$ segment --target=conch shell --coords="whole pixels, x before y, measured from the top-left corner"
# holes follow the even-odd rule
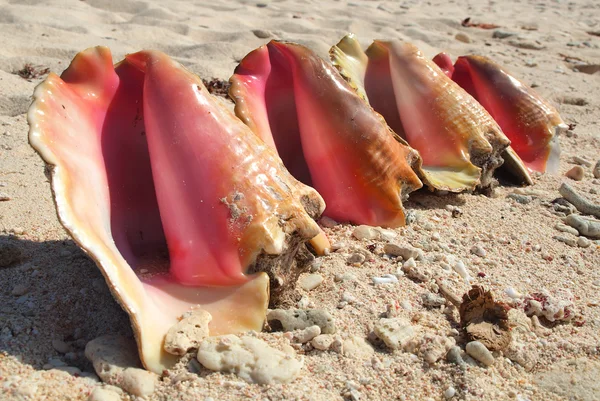
[[[277,151],[288,169],[299,180],[314,187],[323,197],[326,203],[325,215],[336,220],[362,224],[395,227],[406,224],[401,200],[411,191],[420,188],[422,184],[413,169],[420,170],[419,154],[404,143],[396,141],[386,122],[363,101],[334,68],[309,49],[297,44],[272,41],[250,53],[242,60],[231,79],[230,95],[236,103],[235,112],[252,130]]]
[[[503,163],[500,154],[509,146],[509,141],[489,114],[473,98],[450,79],[433,61],[426,59],[418,49],[411,44],[398,41],[375,41],[364,53],[353,35],[348,35],[329,51],[333,62],[361,96],[368,100],[374,109],[384,117],[389,126],[419,152],[423,160],[422,179],[430,188],[455,192],[479,188],[486,189],[491,185],[493,171]]]
[[[141,361],[147,369],[158,373],[175,363],[176,357],[163,351],[164,336],[181,315],[196,306],[211,313],[210,336],[262,329],[269,300],[269,277],[281,287],[293,283],[299,273],[293,259],[303,251],[305,242],[320,232],[315,220],[324,208],[323,200],[314,190],[296,181],[284,167],[276,153],[256,136],[217,99],[211,96],[198,78],[158,51],[144,51],[130,55],[113,67],[109,48],[97,47],[79,53],[60,77],[52,73],[36,90],[28,115],[30,142],[51,168],[53,192],[60,221],[78,244],[95,260],[113,294],[130,317],[137,341]]]
[[[559,134],[567,130],[568,126],[563,121],[556,109],[529,87],[525,85],[496,63],[485,57],[472,55],[459,57],[454,65],[452,79],[456,82],[480,102],[498,123],[511,142],[511,146],[530,171],[557,173],[560,150],[558,139]]]

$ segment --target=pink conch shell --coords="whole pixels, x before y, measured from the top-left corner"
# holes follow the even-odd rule
[[[72,237],[96,261],[115,297],[130,316],[138,344],[140,358],[146,368],[158,373],[175,362],[175,357],[164,352],[162,345],[165,334],[181,315],[195,305],[211,313],[210,334],[215,335],[262,329],[269,298],[269,279],[264,272],[246,276],[248,270],[290,269],[298,247],[320,231],[305,206],[316,219],[325,206],[314,190],[299,183],[287,171],[275,153],[259,139],[218,100],[209,95],[201,80],[160,52],[145,51],[130,55],[113,67],[110,51],[102,46],[79,53],[61,77],[52,74],[36,88],[33,103],[28,114],[31,144],[52,168],[52,185],[59,218]]]
[[[364,86],[364,92],[373,108],[383,116],[392,129],[405,139],[410,146],[418,150],[423,160],[423,180],[432,188],[456,192],[473,189],[477,186],[484,188],[491,186],[491,174],[502,162],[500,154],[509,145],[509,141],[488,113],[468,94],[443,73],[435,63],[425,58],[417,48],[409,43],[376,41],[364,53],[353,36],[346,36],[330,52],[333,62],[344,76],[356,87]],[[366,63],[363,76],[356,74],[361,70],[356,63]]]
[[[247,55],[236,69],[231,79],[230,94],[236,103],[235,113],[258,135],[278,151],[285,165],[296,178],[313,187],[322,195],[327,205],[324,215],[339,221],[349,221],[354,223],[395,227],[406,224],[401,198],[422,185],[412,168],[418,169],[420,162],[417,152],[396,140],[382,118],[367,105],[333,68],[307,48],[296,44],[272,41]]]
[[[558,140],[558,135],[568,129],[566,125],[555,108],[542,98],[532,89],[518,80],[503,68],[489,59],[482,56],[464,56],[458,58],[455,64],[452,79],[456,82],[480,102],[498,123],[511,142],[511,146],[524,163],[530,170],[540,172],[557,172],[560,152]]]
[[[452,60],[449,55],[443,52],[437,55],[433,58],[433,62],[437,64],[444,73],[451,79],[454,71],[454,67],[452,61]]]

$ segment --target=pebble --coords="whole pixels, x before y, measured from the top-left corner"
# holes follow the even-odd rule
[[[56,351],[60,353],[65,354],[71,351],[71,346],[63,341],[59,340],[52,340],[52,346]]]
[[[363,254],[359,253],[354,253],[348,257],[346,261],[348,263],[354,265],[360,265],[364,262],[366,258]]]
[[[518,194],[516,193],[512,193],[508,195],[507,194],[507,198],[511,199],[520,204],[526,205],[527,204],[531,203],[533,199],[531,196]]]
[[[0,201],[10,201],[12,199],[8,194],[4,193],[0,193]]]
[[[170,328],[166,335],[163,347],[168,352],[175,355],[185,355],[190,349],[197,348],[200,343],[209,336],[209,324],[212,318],[209,312],[201,309],[195,309],[184,314],[179,322]]]
[[[573,156],[571,159],[572,162],[578,165],[584,166],[587,167],[591,167],[592,165],[592,163],[586,159],[582,157],[577,156]]]
[[[334,277],[334,280],[335,282],[356,281],[356,276],[350,273],[346,273],[348,272],[344,273],[336,273]]]
[[[514,299],[518,299],[523,297],[524,296],[512,287],[509,287],[505,290],[505,294],[511,298]]]
[[[142,369],[129,367],[123,370],[120,387],[127,392],[140,397],[149,395],[153,393],[157,382],[158,376],[151,372]]]
[[[483,258],[485,258],[487,253],[486,252],[486,251],[481,245],[477,244],[478,245],[474,245],[470,250],[471,253]]]
[[[600,160],[598,160],[595,165],[593,169],[593,174],[595,178],[600,178]]]
[[[492,37],[498,39],[503,39],[517,35],[517,33],[505,31],[497,30],[493,32]]]
[[[222,336],[210,337],[202,342],[198,349],[197,360],[205,367],[214,371],[234,373],[242,379],[250,383],[265,384],[288,383],[299,375],[304,363],[303,358],[297,359],[293,349],[289,346],[283,351],[270,347],[267,343],[255,337],[247,336],[224,335]]]
[[[356,239],[361,240],[374,240],[380,238],[380,232],[374,227],[366,225],[359,225],[353,230],[352,234]]]
[[[470,37],[466,34],[462,32],[460,32],[455,35],[455,39],[461,42],[466,43],[471,43],[471,41]]]
[[[121,401],[120,389],[114,386],[109,386],[103,385],[105,386],[96,386],[92,391],[90,395],[86,401]]]
[[[565,174],[565,176],[572,179],[576,181],[580,181],[584,178],[585,172],[582,166],[577,165],[568,170]]]
[[[416,260],[421,260],[424,255],[422,250],[411,246],[403,246],[398,244],[392,243],[388,243],[384,245],[384,252],[389,255],[402,257],[404,261],[412,258]]]
[[[252,31],[257,38],[261,38],[264,39],[269,38],[273,36],[271,32],[267,30],[258,29]]]
[[[491,366],[494,362],[494,358],[490,351],[489,351],[485,345],[478,341],[472,341],[466,344],[465,349],[468,355],[469,355],[486,366]]]
[[[139,390],[144,392],[151,387],[148,381],[152,380],[156,381],[158,377],[153,373],[138,368],[139,362],[137,351],[137,347],[134,340],[115,334],[109,334],[97,338],[87,343],[85,350],[85,355],[87,359],[91,361],[97,374],[104,383],[120,386],[126,391],[131,392]],[[124,375],[125,370],[131,370],[127,375],[127,388],[123,387],[121,383],[125,380]],[[137,379],[143,380],[143,383],[137,383]],[[134,370],[140,371],[144,373],[135,373]]]
[[[566,224],[576,229],[579,234],[591,238],[600,238],[600,221],[583,217],[575,214],[570,214],[572,215],[567,216],[565,220]]]
[[[579,237],[577,241],[577,245],[582,248],[587,248],[591,246],[592,242],[588,239],[584,237]]]
[[[561,236],[556,235],[558,236],[553,236],[554,239],[561,242],[573,247],[577,246],[577,240],[576,238]]]
[[[320,285],[324,280],[324,278],[319,274],[309,274],[300,278],[298,283],[300,287],[306,291],[310,291],[314,289]]]
[[[0,239],[0,268],[4,268],[9,266],[20,261],[22,257],[22,253],[19,247],[15,244],[6,240]]]
[[[557,223],[554,228],[559,231],[571,234],[577,236],[579,235],[579,232],[574,228],[565,224],[561,223]]]
[[[294,342],[303,344],[308,342],[321,334],[321,330],[319,326],[314,325],[302,330],[295,331],[293,334],[293,340]]]
[[[456,391],[454,387],[450,386],[444,392],[444,397],[447,399],[453,398],[456,394]]]
[[[16,296],[20,296],[25,295],[28,291],[29,293],[29,286],[25,284],[18,284],[14,286],[11,292],[12,295]]]
[[[467,285],[469,285],[472,280],[473,282],[473,278],[471,277],[464,264],[461,260],[459,260],[452,264],[452,267],[456,273],[460,275],[464,280]]]
[[[446,358],[448,362],[453,363],[460,366],[465,365],[465,363],[461,355],[461,349],[457,346],[452,346],[448,351],[446,355]]]
[[[391,274],[387,274],[380,277],[372,277],[373,284],[377,285],[382,284],[390,284],[397,283],[398,279],[395,275]]]
[[[415,331],[414,329],[408,320],[401,318],[382,318],[374,325],[374,333],[379,338],[391,349],[401,349],[408,345],[409,341],[415,336]]]
[[[342,342],[341,351],[342,355],[354,359],[367,359],[371,357],[374,353],[374,349],[370,344],[366,342],[364,338],[357,336],[353,335],[348,338]]]
[[[435,308],[440,307],[446,304],[446,299],[442,296],[440,296],[434,293],[427,293],[422,296],[422,301],[424,306],[432,308]]]
[[[307,328],[314,325],[319,326],[322,334],[331,334],[335,333],[336,329],[335,321],[332,315],[326,311],[318,309],[307,310],[295,309],[283,310],[285,309],[276,309],[268,311],[267,320],[273,330],[293,331]]]
[[[333,336],[329,334],[322,334],[317,336],[311,340],[311,344],[315,349],[319,350],[324,351],[328,350],[331,346],[334,340]]]

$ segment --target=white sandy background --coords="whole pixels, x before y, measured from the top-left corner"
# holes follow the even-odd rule
[[[406,207],[418,211],[419,224],[397,231],[401,242],[427,248],[425,266],[440,270],[437,255],[451,254],[465,261],[472,275],[486,273],[477,282],[493,290],[501,300],[510,301],[503,291],[510,286],[526,295],[546,288],[552,293],[570,290],[582,327],[569,323],[535,330],[521,311],[522,330],[513,329],[521,359],[497,354],[495,365],[487,369],[477,365],[462,368],[442,360],[430,366],[420,357],[401,352],[392,353],[376,343],[374,354],[344,356],[334,352],[306,351],[304,372],[292,384],[267,386],[247,385],[234,376],[203,371],[178,383],[172,378],[187,369],[185,363],[163,376],[150,400],[186,400],[289,399],[322,400],[345,399],[401,400],[443,399],[448,387],[456,389],[455,399],[599,400],[600,366],[600,257],[597,243],[588,248],[572,247],[553,239],[558,218],[546,204],[559,196],[557,189],[573,155],[596,161],[600,156],[600,73],[593,75],[574,72],[560,54],[600,64],[600,37],[587,32],[600,32],[600,4],[596,1],[259,1],[10,1],[0,0],[0,192],[11,199],[0,203],[0,239],[21,249],[20,261],[0,270],[0,400],[85,400],[95,386],[101,385],[81,352],[89,340],[106,333],[131,334],[127,317],[115,303],[94,264],[75,245],[58,224],[42,161],[27,144],[26,112],[35,86],[44,77],[27,80],[15,74],[27,64],[60,73],[79,50],[98,45],[110,46],[116,63],[127,53],[143,49],[160,49],[205,79],[227,79],[244,55],[271,39],[289,40],[307,45],[325,57],[330,46],[348,32],[354,32],[366,47],[375,38],[410,40],[430,56],[443,49],[453,56],[474,53],[492,57],[557,104],[565,121],[576,124],[575,135],[562,138],[561,175],[538,177],[529,194],[532,201],[524,206],[506,197],[516,189],[502,186],[492,198],[467,194],[441,197],[425,193],[413,194]],[[320,271],[325,283],[306,295],[312,304],[332,312],[338,323],[340,339],[352,335],[367,339],[388,304],[409,305],[398,312],[432,336],[453,337],[458,315],[424,307],[420,298],[432,288],[405,278],[395,285],[373,286],[370,277],[396,272],[397,264],[376,255],[360,267],[348,267],[345,262],[351,246],[367,247],[351,237],[352,226],[342,225],[327,230],[333,241],[345,245],[341,251],[325,258]],[[600,183],[587,167],[584,181],[570,183],[591,199],[599,202]],[[473,22],[493,23],[518,36],[502,39],[491,38],[494,30],[461,27],[460,21],[469,16]],[[59,360],[82,371],[83,378],[45,367]],[[468,289],[457,274],[449,273],[447,278],[458,295]],[[359,301],[338,310],[342,293],[349,292]],[[70,345],[70,355],[58,352],[51,342],[60,340]],[[454,220],[446,208],[448,204],[460,207],[464,214]],[[474,244],[480,244],[487,252],[484,258],[468,252]],[[357,280],[335,282],[335,274],[350,272]],[[272,336],[271,343],[283,342],[281,337]]]

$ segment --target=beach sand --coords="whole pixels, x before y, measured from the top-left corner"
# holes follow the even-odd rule
[[[425,306],[421,297],[437,290],[433,284],[400,277],[398,284],[372,285],[372,277],[398,272],[398,262],[380,255],[384,240],[361,242],[352,237],[353,227],[344,223],[325,230],[339,250],[323,258],[318,273],[325,279],[320,286],[304,294],[309,306],[328,310],[336,320],[340,342],[354,336],[372,343],[373,351],[321,351],[298,347],[296,353],[304,355],[304,368],[292,383],[263,386],[246,383],[232,374],[214,373],[202,368],[198,374],[185,375],[191,355],[161,376],[148,400],[337,400],[442,400],[454,390],[453,399],[518,400],[600,400],[600,249],[597,241],[586,248],[568,245],[553,238],[556,234],[577,239],[554,228],[561,220],[548,203],[559,197],[558,186],[566,181],[591,200],[600,203],[600,179],[593,179],[591,167],[586,167],[584,180],[577,182],[564,177],[574,155],[595,163],[600,157],[600,72],[592,75],[575,71],[564,61],[567,56],[593,64],[600,64],[600,3],[591,0],[563,1],[302,1],[173,1],[169,2],[98,0],[72,1],[0,1],[0,192],[10,199],[0,202],[0,246],[21,251],[9,267],[0,267],[0,400],[86,400],[94,388],[103,385],[82,353],[87,342],[103,334],[116,333],[131,337],[130,321],[112,297],[96,265],[73,242],[58,222],[43,161],[28,144],[26,115],[34,88],[49,70],[60,74],[77,52],[94,45],[110,46],[115,62],[128,53],[143,49],[160,49],[203,78],[228,79],[239,61],[250,51],[274,38],[305,44],[326,58],[328,49],[347,33],[354,32],[365,47],[374,39],[402,39],[414,43],[430,57],[443,50],[454,56],[479,53],[493,58],[556,105],[565,121],[577,128],[560,138],[562,150],[559,175],[535,175],[535,185],[524,190],[524,204],[507,197],[520,188],[500,185],[492,197],[468,194],[439,196],[423,191],[412,194],[405,206],[417,214],[418,222],[396,231],[398,242],[424,248],[426,257],[418,265],[443,275],[452,291],[461,296],[469,287],[459,275],[441,267],[450,254],[464,262],[475,283],[493,291],[497,298],[513,306],[513,343],[510,349],[495,354],[495,363],[487,368],[471,360],[461,367],[444,359],[428,364],[422,356],[438,342],[455,341],[464,348],[455,308]],[[573,302],[576,318],[567,323],[536,325],[523,313],[522,299],[513,300],[504,293],[510,287],[524,295],[546,291]],[[424,338],[420,352],[391,351],[372,336],[373,327],[390,306],[416,327]],[[500,39],[492,37],[494,30],[460,26],[466,16],[476,23],[492,23],[515,36]],[[345,260],[357,250],[369,247],[376,250],[361,266],[349,266]],[[258,335],[276,347],[288,342],[280,333]],[[26,79],[16,73],[30,64],[34,77]],[[65,363],[76,374],[49,368]],[[486,251],[483,257],[470,251],[477,244]],[[451,207],[459,207],[463,214],[452,218]],[[122,400],[136,399],[122,392]],[[64,342],[69,349],[58,352]]]

